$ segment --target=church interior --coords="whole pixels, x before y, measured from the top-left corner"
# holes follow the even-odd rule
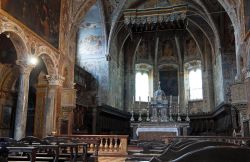
[[[250,0],[39,0],[0,0],[0,161],[58,161],[141,162],[200,162],[202,158],[206,162],[250,162]]]

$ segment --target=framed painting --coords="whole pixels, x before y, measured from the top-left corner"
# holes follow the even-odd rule
[[[55,47],[58,48],[59,40],[60,12],[61,0],[1,0],[1,9],[3,10],[18,20],[23,24],[29,28],[45,40],[51,44]]]

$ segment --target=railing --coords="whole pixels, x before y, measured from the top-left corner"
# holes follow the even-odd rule
[[[247,143],[245,142],[250,140],[250,137],[239,137],[223,136],[174,136],[176,137],[170,136],[163,136],[162,139],[166,142],[164,143],[169,143],[174,140],[180,140],[180,141],[189,139],[190,141],[190,139],[197,140],[207,140],[212,141],[225,142],[241,145],[243,145]]]
[[[62,137],[68,137],[74,140],[76,140],[80,142],[84,142],[88,144],[88,152],[91,152],[95,154],[96,155],[127,155],[128,143],[128,135],[71,135],[67,136],[59,136]]]

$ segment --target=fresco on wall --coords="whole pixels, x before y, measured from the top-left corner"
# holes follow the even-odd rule
[[[77,39],[77,64],[91,74],[98,82],[98,97],[97,102],[101,102],[106,101],[106,99],[108,88],[108,72],[109,74],[108,63],[110,63],[106,61],[105,50],[104,24],[102,22],[102,17],[99,8],[98,3],[96,3],[96,4],[92,6],[83,19],[79,27]]]
[[[245,24],[245,28],[246,32],[249,32],[250,30],[250,1],[248,0],[244,0],[244,10]]]
[[[137,59],[148,59],[148,55],[150,48],[149,50],[149,45],[147,41],[143,40],[144,41],[141,41],[138,47],[137,52]]]
[[[60,12],[60,8],[61,0],[1,0],[2,9],[4,10],[17,19],[36,33],[51,44],[57,48],[58,46],[59,34]]]
[[[173,45],[171,41],[166,41],[163,43],[162,52],[162,57],[168,57],[166,58],[170,57],[173,57],[174,55]]]
[[[187,52],[187,56],[189,57],[196,56],[198,51],[197,48],[195,41],[191,38],[187,40],[186,41],[186,47],[187,51],[185,52]]]
[[[95,56],[102,55],[103,51],[103,44],[104,40],[103,33],[103,26],[101,22],[101,19],[99,10],[97,5],[94,5],[88,12],[85,17],[80,26],[78,36],[78,55],[80,56],[84,56],[83,60],[84,59],[95,58],[97,57]]]

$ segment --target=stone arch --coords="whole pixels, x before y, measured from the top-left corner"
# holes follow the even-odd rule
[[[18,76],[17,78],[19,72],[17,67],[15,66],[9,65],[5,65],[1,67],[0,68],[0,75],[3,79],[0,80],[0,92],[1,90],[5,91],[9,91],[14,90],[14,88],[15,84],[14,84],[18,78]]]
[[[58,64],[58,60],[55,56],[53,52],[46,46],[39,46],[37,49],[36,53],[35,55],[39,57],[41,57],[41,58],[44,62],[46,66],[47,70],[47,71],[49,75],[56,74],[58,73],[58,68],[57,70]]]
[[[90,0],[85,0],[82,5],[78,10],[75,16],[74,15],[75,19],[73,21],[75,25],[73,26],[72,27],[71,32],[74,36],[74,33],[76,33],[78,29],[78,27],[80,24],[82,19],[93,5],[97,2],[96,1]]]
[[[16,50],[17,54],[17,59],[22,59],[27,57],[30,52],[30,50],[27,45],[28,45],[28,39],[24,31],[16,24],[8,21],[9,20],[4,21],[4,22],[0,20],[0,22],[2,25],[0,29],[1,32],[0,33],[4,33],[8,34],[8,36],[11,40]]]

